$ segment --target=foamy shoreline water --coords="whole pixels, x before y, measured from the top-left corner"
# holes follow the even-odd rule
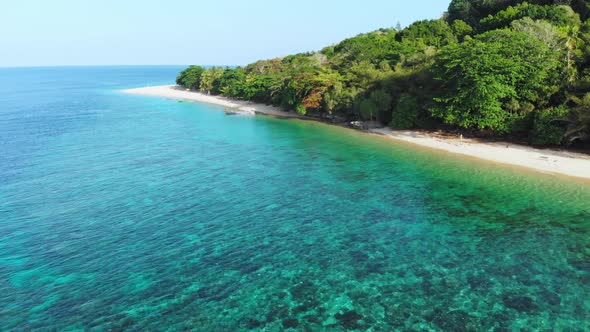
[[[468,139],[441,138],[424,132],[403,130],[394,130],[387,128],[370,129],[369,133],[382,135],[389,138],[453,153],[474,157],[485,160],[528,168],[542,172],[559,174],[581,178],[590,179],[590,157],[583,154],[565,151],[542,149],[537,149],[532,147],[502,142],[491,143]],[[224,97],[207,95],[199,92],[189,91],[173,85],[166,85],[162,86],[154,86],[123,90],[124,93],[149,96],[154,96],[166,98],[215,104],[245,112],[253,112],[268,115],[295,118],[307,118],[298,114],[284,111],[276,107],[267,105],[238,100],[234,100]]]

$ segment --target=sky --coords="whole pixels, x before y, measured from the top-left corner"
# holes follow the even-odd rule
[[[260,59],[267,59],[301,52],[314,51],[361,33],[385,27],[394,27],[398,22],[404,27],[417,20],[439,18],[447,8],[449,1],[439,0],[295,0],[116,0],[0,0],[0,67],[32,66],[91,65],[244,65]]]

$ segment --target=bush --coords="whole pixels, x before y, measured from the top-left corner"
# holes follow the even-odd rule
[[[561,120],[566,118],[569,113],[569,109],[564,106],[559,106],[555,108],[543,110],[534,114],[533,127],[529,136],[529,143],[537,145],[561,145],[566,131],[566,127]]]
[[[298,114],[301,115],[305,115],[307,114],[307,110],[303,105],[299,104],[298,104],[295,109]]]
[[[360,102],[359,106],[359,111],[361,119],[364,120],[372,121],[377,114],[378,110],[377,105],[370,99],[365,99]]]
[[[370,99],[376,107],[376,113],[375,115],[378,121],[382,121],[390,115],[391,109],[392,99],[391,95],[384,91],[383,89],[373,91],[370,95]]]
[[[402,95],[399,100],[392,114],[392,120],[390,126],[395,129],[410,129],[414,127],[418,117],[420,111],[419,108],[419,104],[416,97],[408,95]]]

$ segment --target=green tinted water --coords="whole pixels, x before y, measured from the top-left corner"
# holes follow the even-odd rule
[[[590,330],[590,184],[574,179],[541,174],[432,151],[313,122],[257,117],[225,116],[220,107],[122,95],[111,90],[137,81],[127,78],[138,69],[105,73],[119,80],[96,87],[96,73],[88,84],[80,86],[77,72],[64,76],[76,83],[70,90],[52,80],[31,91],[38,98],[6,97],[0,125],[3,150],[0,171],[0,325],[2,330],[166,330],[225,331],[248,330],[374,330]]]

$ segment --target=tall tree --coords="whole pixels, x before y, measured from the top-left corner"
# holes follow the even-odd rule
[[[176,79],[176,83],[187,88],[192,89],[197,89],[199,88],[202,75],[205,71],[204,67],[198,66],[193,65],[182,71]]]
[[[441,81],[442,88],[430,110],[433,115],[440,118],[446,123],[466,128],[489,129],[499,132],[510,132],[514,120],[522,117],[533,108],[545,105],[550,97],[558,88],[556,70],[559,64],[556,52],[538,40],[523,33],[506,30],[496,30],[481,35],[460,45],[451,45],[441,51],[437,57],[433,70],[437,79]]]
[[[223,73],[224,71],[222,68],[218,67],[214,67],[209,69],[202,74],[200,85],[200,90],[205,91],[209,94],[210,94],[213,88],[215,81],[219,79]]]
[[[580,37],[580,29],[579,25],[569,25],[563,29],[564,35],[563,43],[566,51],[566,68],[567,70],[566,75],[568,83],[572,83],[576,77],[576,69],[573,62],[573,55],[578,46],[582,41]]]

